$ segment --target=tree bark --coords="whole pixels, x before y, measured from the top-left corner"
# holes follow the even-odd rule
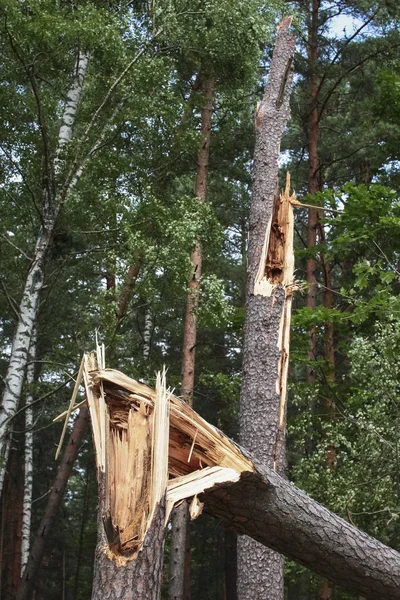
[[[34,257],[30,265],[22,298],[19,309],[19,317],[13,343],[11,355],[5,381],[5,385],[0,412],[0,495],[2,490],[10,446],[10,423],[16,412],[19,405],[32,336],[36,323],[40,293],[43,285],[44,271],[44,261],[50,241],[52,231],[45,230],[39,235],[36,245]]]
[[[33,468],[33,407],[29,406],[33,401],[32,391],[28,388],[28,393],[26,397],[25,420],[25,437],[24,460],[24,488],[23,507],[22,528],[21,551],[21,578],[28,561],[30,545],[32,502]],[[29,363],[27,369],[27,386],[33,386],[35,379],[36,340],[36,332],[34,332],[32,338],[29,354]]]
[[[124,282],[121,289],[116,310],[117,323],[116,328],[117,329],[126,315],[127,311],[136,283],[136,281],[140,271],[140,261],[136,262],[136,260],[129,268]]]
[[[164,504],[160,503],[154,516],[151,527],[147,531],[143,546],[136,559],[119,566],[116,561],[109,558],[103,549],[107,543],[102,525],[98,528],[100,533],[95,556],[95,566],[93,583],[92,600],[160,600],[163,568],[164,528],[165,512]]]
[[[368,600],[398,600],[400,585],[400,554],[364,533],[320,505],[269,468],[253,461],[256,467],[256,473],[245,472],[237,483],[223,484],[217,489],[198,496],[205,503],[204,510],[233,527],[239,532],[253,538],[340,585],[361,595]]]
[[[5,387],[0,408],[0,495],[1,495],[10,445],[9,429],[11,420],[17,411],[20,400],[27,363],[29,350],[36,323],[40,294],[43,286],[44,276],[44,264],[51,241],[59,209],[59,203],[57,197],[56,186],[63,162],[61,158],[62,151],[71,138],[83,87],[84,76],[88,65],[88,55],[84,53],[79,53],[76,64],[75,73],[71,87],[67,95],[67,99],[59,131],[56,155],[54,162],[52,182],[47,181],[49,173],[44,173],[43,178],[45,182],[43,189],[43,223],[37,239],[34,256],[29,267],[24,290],[19,308],[19,318],[14,336],[10,360],[5,380]],[[50,161],[50,156],[45,156],[45,165]]]
[[[202,250],[200,242],[196,239],[194,248],[191,255],[192,267],[186,304],[183,347],[181,393],[185,401],[192,407],[193,401],[194,380],[195,372],[195,350],[197,334],[197,314],[202,266]],[[190,521],[188,504],[185,500],[174,511],[172,522],[172,558],[170,566],[169,600],[190,600],[190,583],[189,579],[190,567],[190,556],[189,525]],[[210,145],[214,90],[214,78],[203,75],[202,83],[204,102],[201,115],[201,138],[198,156],[195,189],[195,194],[198,202],[203,203],[206,199],[206,195]]]
[[[194,385],[195,350],[197,331],[197,318],[196,311],[198,304],[200,282],[202,266],[202,250],[199,242],[197,239],[191,255],[192,267],[187,298],[184,327],[181,392],[183,397],[188,404],[192,406],[192,400]],[[199,203],[205,202],[206,196],[212,118],[214,90],[214,78],[204,76],[203,86],[204,94],[204,105],[202,109],[201,124],[201,141],[198,155],[195,194]]]
[[[271,468],[260,463],[221,432],[209,424],[184,402],[172,394],[167,394],[167,405],[159,400],[166,397],[147,386],[104,366],[99,370],[84,371],[86,391],[92,417],[92,425],[97,432],[103,393],[110,411],[110,425],[119,427],[122,405],[136,412],[141,407],[147,407],[147,416],[150,420],[158,415],[153,437],[151,424],[144,448],[158,448],[153,455],[164,474],[158,488],[160,493],[151,497],[166,498],[167,515],[173,504],[192,497],[192,516],[197,517],[203,508],[239,533],[247,535],[369,600],[397,600],[400,587],[400,553],[385,546],[320,505],[279,475]],[[109,499],[112,505],[125,485],[124,499],[128,490],[135,491],[138,479],[145,481],[148,475],[139,452],[130,465],[128,479],[119,469],[120,485],[108,485]],[[107,530],[108,548],[101,549],[128,566],[130,559],[137,560],[141,545],[135,542],[138,554],[126,556],[123,550],[115,551],[121,540],[114,540],[113,533],[123,534],[118,515],[113,528]],[[143,507],[147,503],[140,503],[127,515],[132,523],[143,520]],[[129,426],[134,441],[141,436],[141,416]],[[127,541],[145,539],[142,533],[154,524],[151,512],[145,529],[139,527],[137,536]],[[110,464],[103,472],[109,478],[114,452],[107,453]],[[148,487],[139,485],[141,495],[148,499]],[[122,446],[118,444],[122,464],[127,465]],[[101,444],[96,443],[96,454],[98,461],[101,456]],[[153,579],[150,571],[146,579]],[[107,512],[101,515],[107,519]]]
[[[23,439],[21,435],[14,435],[10,452],[8,470],[5,480],[5,484],[1,510],[1,550],[0,597],[9,600],[15,600],[21,574],[21,534],[23,514],[24,476],[23,470],[24,466],[22,443]]]
[[[89,417],[87,407],[80,408],[78,417],[74,423],[70,438],[57,472],[55,480],[48,498],[47,505],[39,527],[33,542],[29,556],[28,562],[25,569],[17,595],[17,600],[29,600],[36,576],[46,547],[46,543],[55,520],[75,461],[79,452],[84,434],[88,424]]]
[[[308,192],[313,195],[321,190],[320,179],[320,166],[318,150],[319,126],[318,97],[319,93],[316,69],[318,61],[318,27],[320,0],[311,0],[311,5],[308,38],[309,44],[308,48],[309,70],[309,99],[308,140],[309,166],[308,181]],[[315,272],[317,268],[317,260],[313,257],[307,258],[307,281],[308,285],[307,306],[313,311],[316,307],[316,297],[317,289]],[[317,241],[318,209],[308,208],[307,237],[307,248],[314,248]],[[314,383],[315,375],[312,363],[316,357],[316,330],[313,326],[309,332],[310,339],[308,356],[310,364],[307,371],[307,379],[309,383]]]
[[[285,307],[285,288],[275,269],[262,254],[267,241],[267,235],[279,235],[280,224],[276,222],[275,214],[279,205],[278,186],[278,162],[281,140],[290,112],[289,103],[293,74],[291,69],[296,39],[290,33],[291,18],[285,18],[279,27],[268,80],[263,99],[256,113],[257,138],[255,152],[255,175],[250,217],[249,236],[247,293],[243,357],[243,373],[240,410],[240,441],[264,464],[282,471],[285,464],[284,421],[281,417],[281,394],[276,390],[279,377],[278,366],[281,355],[279,344],[280,326]],[[261,546],[248,537],[241,537],[238,546],[238,600],[252,600],[256,598],[266,598],[276,600],[283,598],[283,557]],[[259,278],[269,281],[269,293],[257,292]]]

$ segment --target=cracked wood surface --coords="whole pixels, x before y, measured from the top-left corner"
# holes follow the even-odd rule
[[[243,373],[240,406],[240,441],[263,463],[282,472],[285,467],[285,405],[286,385],[280,385],[281,376],[287,373],[288,336],[282,334],[282,328],[289,325],[287,317],[290,312],[290,301],[287,297],[283,268],[287,262],[289,229],[283,206],[291,213],[292,208],[289,202],[281,203],[278,191],[278,164],[281,140],[290,112],[290,99],[293,76],[292,64],[295,46],[295,38],[290,31],[292,18],[286,16],[279,25],[275,47],[263,98],[257,110],[256,119],[257,136],[254,157],[254,174],[249,229],[248,270],[243,358]],[[259,546],[252,540],[242,537],[238,545],[238,600],[252,600],[256,598],[283,599],[283,558]]]

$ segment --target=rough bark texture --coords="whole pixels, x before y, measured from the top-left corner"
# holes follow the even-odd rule
[[[216,517],[223,520],[237,531],[253,538],[340,585],[359,594],[369,600],[398,600],[400,587],[400,554],[364,533],[320,505],[269,468],[254,462],[258,473],[243,473],[240,482],[223,485],[198,497],[205,503],[204,510]],[[269,594],[252,597],[269,598]]]
[[[173,510],[171,522],[172,529],[170,559],[169,600],[175,600],[185,598],[185,550],[188,536],[189,514],[189,504],[185,501]]]
[[[192,272],[190,277],[185,316],[182,367],[182,381],[181,388],[183,397],[191,406],[194,384],[195,351],[197,328],[197,320],[196,311],[197,307],[202,266],[202,252],[200,244],[197,239],[191,255],[192,265]],[[195,190],[196,197],[200,203],[205,202],[206,194],[212,115],[212,108],[214,93],[214,78],[204,78],[204,105],[202,110],[201,129],[201,140],[198,160]]]
[[[47,505],[39,527],[33,542],[29,556],[28,562],[23,575],[17,596],[17,600],[28,600],[32,591],[36,574],[37,574],[45,549],[47,540],[54,523],[59,508],[63,498],[67,483],[75,461],[80,449],[84,433],[87,427],[89,420],[88,409],[84,407],[80,409],[79,414],[73,426],[71,434],[63,456],[59,466],[53,486],[48,498]]]
[[[257,458],[270,467],[275,463],[282,469],[284,464],[284,444],[279,444],[280,456],[274,456],[279,432],[280,396],[277,392],[279,350],[278,346],[279,328],[286,290],[279,284],[271,297],[254,294],[255,282],[261,259],[268,224],[271,218],[278,185],[278,162],[281,140],[290,112],[289,103],[292,78],[292,62],[294,51],[295,39],[290,33],[291,19],[284,19],[279,28],[268,80],[263,99],[256,115],[257,137],[255,152],[255,175],[249,227],[248,270],[246,312],[243,358],[243,374],[240,411],[240,440]],[[258,598],[283,599],[283,558],[248,538],[244,537],[239,540],[238,551],[238,600],[253,600]]]
[[[152,523],[146,534],[142,548],[136,558],[120,566],[113,560],[108,557],[107,549],[108,547],[101,520],[99,524],[99,539],[95,556],[95,565],[92,595],[92,600],[159,600],[161,592],[163,564],[165,506],[162,502],[157,506]]]
[[[320,167],[318,150],[319,128],[319,120],[318,101],[319,91],[316,70],[318,58],[318,24],[320,0],[312,0],[311,4],[309,28],[308,34],[309,44],[308,55],[310,68],[309,85],[308,151],[309,157],[308,192],[313,195],[321,190],[320,177]],[[316,305],[316,294],[317,290],[315,273],[317,266],[316,258],[307,258],[307,281],[308,285],[307,306],[314,311]],[[309,208],[308,213],[307,236],[307,247],[311,248],[316,245],[317,237],[318,213],[317,209]],[[310,363],[316,359],[316,332],[314,326],[309,333],[310,337],[309,356]],[[308,383],[312,383],[315,379],[314,369],[309,366],[307,374]]]
[[[195,350],[197,335],[197,314],[202,266],[202,251],[200,243],[197,239],[191,255],[192,269],[187,296],[184,329],[181,394],[191,407],[193,402],[194,379],[195,373]],[[191,567],[186,563],[190,558],[190,553],[186,550],[189,546],[189,510],[187,502],[183,502],[175,511],[172,521],[172,537],[173,557],[170,567],[170,579],[169,596],[170,600],[188,600],[190,596],[190,584],[187,578]],[[201,140],[198,156],[195,189],[195,194],[198,202],[203,203],[206,199],[207,181],[209,158],[214,90],[214,79],[204,75],[202,80],[204,103],[201,116]]]

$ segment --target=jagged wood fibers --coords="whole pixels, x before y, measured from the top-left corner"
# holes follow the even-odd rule
[[[164,428],[157,451],[163,453],[168,465],[170,479],[167,485],[166,463],[156,470],[162,474],[157,486],[158,491],[153,499],[155,512],[148,506],[154,484],[151,480],[155,473],[152,460],[145,460],[147,450],[136,463],[129,462],[126,472],[114,473],[111,493],[118,492],[118,476],[124,479],[122,494],[127,494],[126,486],[137,490],[136,479],[145,482],[148,498],[142,493],[132,506],[141,512],[129,517],[122,508],[123,523],[118,512],[113,513],[112,532],[120,536],[113,546],[108,536],[108,547],[100,547],[109,573],[112,564],[125,567],[130,571],[132,562],[141,565],[139,549],[143,548],[144,556],[151,556],[159,573],[159,558],[152,545],[154,540],[161,552],[159,535],[155,533],[155,515],[160,526],[160,518],[169,512],[174,503],[194,496],[193,517],[198,516],[202,509],[223,520],[238,532],[245,534],[371,600],[394,600],[399,598],[400,580],[400,554],[375,540],[321,506],[265,465],[261,465],[222,433],[199,416],[186,404],[174,395],[167,393],[163,383],[165,407],[162,418],[169,428],[169,432]],[[132,425],[129,420],[141,415],[137,424],[141,429],[138,437],[148,439],[148,415],[153,415],[159,393],[115,370],[102,369],[83,372],[87,383],[89,410],[100,398],[100,386],[104,392],[104,405],[110,414],[110,429],[113,414],[118,414],[120,428],[126,433]],[[121,544],[123,524],[128,527],[134,522],[139,525],[134,550],[132,546],[127,554]],[[159,581],[157,576],[150,598],[157,598]],[[108,467],[110,449],[106,454],[106,472]],[[170,414],[169,424],[166,417],[168,402]],[[165,450],[169,438],[169,459]],[[131,526],[129,532],[132,537],[136,534]],[[123,406],[127,416],[122,416]],[[102,597],[99,589],[96,597]],[[152,442],[153,451],[157,444]]]

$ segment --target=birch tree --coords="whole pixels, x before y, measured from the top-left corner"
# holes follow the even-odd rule
[[[101,90],[100,102],[93,93],[95,89],[94,80],[90,85],[90,101],[82,108],[85,78],[89,67],[91,48],[96,48],[96,31],[100,31],[107,22],[107,11],[92,4],[86,8],[88,34],[85,40],[85,27],[81,25],[78,15],[69,7],[59,13],[57,7],[45,11],[38,5],[30,12],[26,12],[23,6],[6,5],[3,9],[5,19],[3,32],[8,42],[8,52],[18,70],[25,95],[30,104],[32,98],[36,115],[32,114],[38,133],[35,148],[41,158],[40,174],[34,182],[30,181],[29,169],[23,170],[18,166],[21,161],[17,150],[13,150],[5,143],[3,147],[4,158],[9,161],[30,192],[39,218],[38,228],[18,309],[18,317],[15,329],[0,409],[0,493],[2,488],[9,450],[9,433],[11,421],[18,407],[25,375],[29,349],[38,314],[41,292],[43,288],[45,263],[60,213],[76,188],[84,172],[97,153],[106,142],[106,137],[111,131],[126,100],[120,93],[115,97],[123,81],[146,50],[146,41],[138,39],[143,45],[123,52],[122,57],[126,59],[117,76],[108,77],[108,86]],[[24,38],[23,34],[36,34],[37,49],[43,47],[48,50],[48,42],[46,28],[53,19],[56,36],[58,27],[66,27],[67,33],[64,50],[75,57],[75,67],[67,69],[70,82],[64,98],[47,94],[47,81],[29,45],[33,40]],[[109,38],[121,39],[117,27],[108,29]],[[57,134],[58,107],[63,104]]]
[[[65,145],[71,140],[79,104],[83,90],[84,79],[90,57],[86,51],[79,51],[77,57],[72,84],[67,94],[67,99],[58,136],[55,163],[51,167],[46,128],[42,112],[43,108],[37,90],[37,81],[34,74],[28,73],[33,92],[37,96],[39,125],[42,135],[45,155],[44,159],[45,169],[43,176],[44,186],[42,192],[42,223],[38,236],[19,308],[19,318],[14,336],[8,369],[5,380],[5,388],[0,409],[0,494],[4,478],[9,450],[9,434],[10,420],[16,412],[19,404],[28,356],[39,307],[39,300],[44,280],[44,263],[54,229],[61,203],[66,200],[70,191],[77,184],[79,177],[78,172],[61,193],[56,191],[57,180],[60,176],[61,168],[60,155]]]

